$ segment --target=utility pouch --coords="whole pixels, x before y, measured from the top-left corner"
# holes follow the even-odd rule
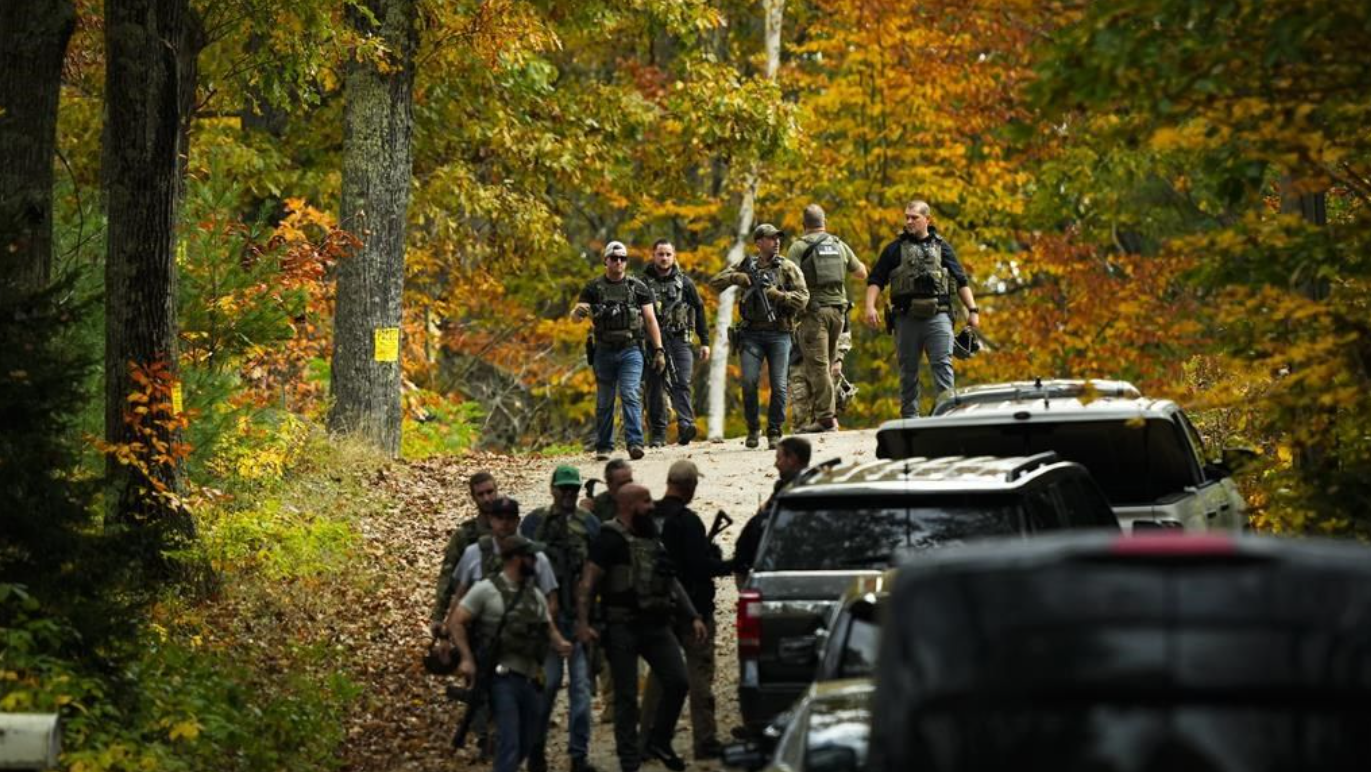
[[[738,326],[730,326],[727,331],[727,338],[730,351],[736,354],[738,347]]]
[[[933,318],[938,312],[939,308],[938,300],[935,296],[928,298],[914,298],[909,301],[906,312],[911,318],[920,320]]]

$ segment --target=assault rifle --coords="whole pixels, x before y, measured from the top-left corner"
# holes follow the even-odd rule
[[[722,548],[714,542],[718,535],[731,526],[734,522],[730,516],[723,510],[718,510],[715,515],[707,534],[707,539],[709,543],[711,555],[717,560],[722,560]]]
[[[741,303],[746,303],[749,297],[755,296],[759,297],[764,319],[767,323],[774,323],[777,318],[775,310],[766,294],[765,290],[773,285],[774,280],[771,274],[761,271],[756,257],[744,259],[737,267],[750,278],[750,286],[741,299]]]

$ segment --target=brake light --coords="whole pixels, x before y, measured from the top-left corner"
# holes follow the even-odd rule
[[[736,628],[738,641],[738,657],[743,658],[757,658],[760,654],[761,648],[762,594],[756,590],[742,590],[739,595],[737,603]]]
[[[1169,533],[1164,530],[1154,533],[1121,537],[1113,544],[1112,553],[1117,556],[1146,557],[1182,557],[1231,556],[1237,554],[1237,546],[1233,539],[1227,536],[1211,534],[1194,535],[1181,532]]]

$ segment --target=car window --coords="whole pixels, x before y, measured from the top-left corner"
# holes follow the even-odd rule
[[[1109,526],[1117,527],[1117,519],[1104,496],[1092,482],[1082,477],[1071,476],[1061,480],[1058,489],[1068,521],[1076,527]]]
[[[908,555],[981,537],[1022,533],[1019,499],[1011,495],[919,496],[898,500],[851,497],[799,497],[784,499],[769,525],[756,566],[758,570],[845,570],[883,568],[900,563]]]
[[[1193,425],[1185,415],[1179,414],[1179,421],[1188,443],[1191,447],[1192,455],[1201,474],[1204,474],[1203,470],[1208,461],[1203,440]]]
[[[1064,460],[1080,463],[1088,469],[1111,503],[1116,506],[1147,504],[1196,484],[1197,474],[1190,451],[1173,422],[1162,419],[1152,419],[1136,424],[1119,420],[1051,423],[1041,422],[972,426],[919,427],[902,431],[910,456],[944,457],[954,455],[1026,456],[1053,450]]]
[[[880,611],[879,606],[863,601],[850,605],[850,620],[836,678],[864,678],[872,676],[875,666],[878,641],[880,636],[879,615]]]
[[[1058,514],[1058,506],[1051,493],[1049,486],[1043,485],[1025,491],[1025,507],[1028,514],[1028,520],[1032,531],[1037,532],[1056,530],[1062,528],[1063,524]]]

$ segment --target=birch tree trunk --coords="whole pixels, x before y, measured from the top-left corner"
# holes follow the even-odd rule
[[[417,44],[417,8],[415,0],[369,0],[364,4],[374,17],[374,24],[354,8],[348,11],[350,21],[362,35],[380,37],[386,52],[386,61],[350,59],[345,84],[345,131],[340,223],[360,239],[362,245],[338,264],[331,388],[334,402],[329,418],[330,431],[358,435],[393,457],[399,455],[401,435],[401,364],[399,352],[407,217],[412,164],[414,54]]]
[[[0,244],[8,274],[2,280],[15,282],[15,286],[36,290],[46,286],[51,275],[53,230],[52,209],[58,104],[64,55],[76,21],[74,5],[68,0],[6,0],[0,4],[0,84]]]
[[[721,293],[716,321],[708,381],[708,437],[712,440],[722,440],[724,435],[727,380],[727,369],[730,352],[727,333],[732,324],[733,312],[738,288],[730,287]],[[759,180],[759,165],[754,162],[745,177],[734,244],[729,250],[727,261],[730,266],[738,264],[745,256],[753,224],[756,197]],[[766,78],[775,81],[779,67],[781,47],[781,31],[785,0],[764,0],[765,26]]]
[[[105,437],[113,445],[177,443],[177,433],[152,422],[143,425],[154,437],[137,433],[126,419],[130,395],[143,388],[131,378],[130,366],[148,367],[162,364],[175,379],[178,364],[177,313],[176,228],[183,148],[182,106],[192,51],[182,50],[185,24],[192,23],[188,0],[107,0],[105,22],[107,111],[102,176],[108,215],[105,279]],[[166,495],[154,495],[149,484],[160,484],[169,494],[181,491],[181,463],[148,458],[146,471],[110,458],[108,463],[110,524],[132,528],[144,562],[155,570],[164,567],[164,551],[196,536],[191,515]]]

